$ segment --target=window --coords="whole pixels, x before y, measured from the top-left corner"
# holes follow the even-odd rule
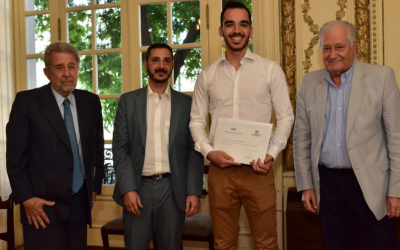
[[[220,13],[223,5],[227,0],[115,0],[15,0],[15,7],[18,11],[16,18],[16,25],[18,29],[15,40],[19,42],[16,58],[17,63],[16,86],[17,91],[35,88],[49,83],[43,72],[44,65],[43,54],[47,45],[56,41],[66,41],[77,47],[81,56],[80,71],[77,88],[87,90],[99,95],[102,104],[104,129],[106,142],[105,148],[111,148],[114,118],[117,108],[118,99],[121,94],[147,85],[147,73],[144,68],[143,63],[146,51],[149,45],[156,42],[163,42],[169,44],[173,49],[175,66],[173,75],[170,80],[170,84],[174,89],[191,95],[197,76],[203,68],[214,62],[223,52],[224,44],[218,33]],[[252,9],[252,0],[242,0],[245,5]],[[112,168],[112,161],[108,161],[110,167]],[[253,41],[249,42],[253,47]]]

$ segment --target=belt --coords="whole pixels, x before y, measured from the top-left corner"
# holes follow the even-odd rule
[[[338,171],[349,172],[354,172],[353,169],[354,168],[349,167],[351,168],[331,168],[327,167],[324,165],[318,165],[318,167],[323,168],[330,170]]]
[[[142,176],[142,178],[149,179],[160,179],[170,176],[170,173],[165,173],[163,174],[157,174],[150,176]]]

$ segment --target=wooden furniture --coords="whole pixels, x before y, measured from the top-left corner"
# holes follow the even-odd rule
[[[211,224],[211,219],[210,215],[206,214],[197,214],[191,217],[186,217],[185,222],[183,235],[181,240],[190,241],[197,241],[208,242],[210,250],[214,250],[214,237]],[[123,235],[123,221],[122,216],[109,221],[101,228],[101,233],[103,242],[104,250],[109,250],[109,243],[108,236],[109,234],[118,235]],[[209,166],[205,164],[204,169],[204,173],[208,175]],[[153,243],[154,249],[158,249],[156,244],[155,235],[153,235]],[[207,190],[203,190],[203,195],[207,194]]]
[[[287,199],[286,220],[287,244],[287,250],[323,250],[324,248],[321,220],[319,215],[316,215],[306,211],[301,201],[302,193],[300,192],[298,193],[296,187],[291,187],[288,191]]]
[[[321,220],[319,214],[318,216],[306,211],[301,201],[302,195],[301,191],[298,193],[296,187],[291,187],[288,191],[287,200],[286,219],[287,241],[287,250],[324,250],[324,245]],[[400,218],[396,218],[396,229],[397,241],[400,247]]]
[[[101,231],[102,238],[104,250],[110,250],[108,235],[124,235],[123,226],[123,220],[122,216],[120,216],[108,222],[104,225],[102,226]],[[155,250],[157,250],[158,249],[156,241],[154,235],[153,236],[153,246]]]
[[[197,214],[191,217],[186,217],[185,222],[184,232],[182,238],[182,240],[191,241],[199,241],[208,242],[209,246],[209,250],[214,250],[214,237],[211,224],[211,219],[210,215],[206,214]]]
[[[210,215],[198,214],[193,216],[185,218],[185,223],[184,232],[181,240],[192,241],[198,241],[209,242],[209,250],[214,250],[214,238],[211,225],[211,220]],[[104,250],[110,250],[108,235],[124,235],[123,228],[123,220],[122,216],[112,220],[108,222],[101,228],[101,232]],[[153,243],[154,249],[159,249],[156,243],[155,236],[153,236]]]
[[[0,209],[5,209],[7,213],[7,232],[0,233],[0,240],[6,241],[7,243],[7,249],[15,249],[14,227],[14,203],[13,196],[11,193],[7,201],[1,201],[1,197],[0,200]]]

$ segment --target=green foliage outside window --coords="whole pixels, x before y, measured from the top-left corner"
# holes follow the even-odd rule
[[[92,49],[92,26],[91,15],[96,15],[97,25],[96,29],[97,49],[121,48],[121,13],[119,8],[106,8],[98,10],[94,14],[89,10],[85,11],[69,12],[68,15],[69,42],[81,51]],[[173,18],[172,22],[173,28],[173,39],[170,43],[200,43],[200,32],[199,25],[200,13],[199,1],[188,1],[186,2],[174,2],[172,7],[173,13]],[[167,24],[166,20],[167,10],[167,4],[153,4],[149,5],[142,5],[140,8],[141,22],[140,27],[141,31],[141,42],[142,46],[148,46],[153,43],[160,42],[168,43]],[[118,94],[122,93],[122,54],[109,53],[107,54],[99,54],[97,62],[98,89],[99,94]],[[173,83],[179,83],[179,77],[184,77],[191,80],[195,79],[200,72],[201,58],[201,49],[183,49],[174,51],[174,62],[175,62]],[[80,88],[93,92],[93,64],[92,56],[82,56],[80,68],[79,80]],[[103,116],[105,130],[109,131],[114,122],[118,101],[114,99],[102,100]],[[38,37],[48,30],[48,20],[44,18],[38,20],[35,24],[35,32]],[[48,9],[49,0],[35,0],[34,3],[36,9]],[[251,9],[251,0],[242,0],[243,3]],[[147,83],[147,73],[142,74],[143,83]],[[105,0],[101,2],[108,3],[116,2],[115,0]],[[73,0],[68,0],[68,6],[73,5]],[[226,0],[221,1],[224,5]],[[142,56],[143,61],[146,56]],[[133,72],[136,74],[140,72]]]

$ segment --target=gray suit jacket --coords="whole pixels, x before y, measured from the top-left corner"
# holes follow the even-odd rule
[[[378,220],[382,219],[387,213],[386,196],[400,197],[400,95],[393,70],[388,67],[362,63],[355,60],[354,70],[349,99],[346,129],[346,145],[349,158],[367,204]],[[297,187],[298,191],[309,189],[314,189],[319,203],[320,198],[318,165],[320,156],[325,109],[327,96],[328,84],[324,79],[325,68],[305,75],[297,98],[296,117],[294,132],[294,157]]]
[[[138,190],[140,186],[145,155],[146,143],[146,124],[147,102],[147,86],[140,89],[124,94],[120,98],[114,126],[113,143],[113,150],[114,166],[116,173],[117,179],[113,197],[118,204],[123,206],[123,194],[132,190]],[[171,113],[169,138],[169,159],[171,171],[171,177],[173,189],[179,208],[184,212],[186,204],[186,198],[188,194],[193,194],[201,196],[203,181],[203,168],[204,164],[202,155],[194,150],[194,144],[189,129],[191,101],[191,97],[171,89]]]

